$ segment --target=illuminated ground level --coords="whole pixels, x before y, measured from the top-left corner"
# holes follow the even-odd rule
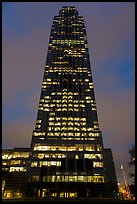
[[[29,197],[51,199],[60,199],[65,198],[69,199],[78,198],[84,199],[85,198],[105,198],[103,197],[115,198],[118,196],[117,192],[114,190],[116,186],[109,185],[105,183],[83,183],[85,182],[77,183],[72,182],[64,183],[65,182],[59,183],[51,183],[53,182],[45,183],[38,182],[30,183],[25,183],[25,177],[22,177],[22,182],[18,183],[16,179],[16,183],[12,184],[12,183],[5,186],[2,191],[3,198],[7,199],[18,198],[24,198]]]
[[[55,198],[81,198],[94,197],[105,196],[106,191],[105,186],[105,184],[85,183],[81,182],[81,183],[68,182],[68,183],[61,182],[63,183],[33,183],[33,189],[30,183],[28,186],[28,189],[32,189],[32,193],[31,191],[29,191],[29,195],[27,195],[28,197],[31,193],[31,195],[36,197]]]
[[[118,202],[130,203],[128,202],[132,203],[136,201],[132,200],[124,200],[118,199],[102,198],[98,198],[94,199],[96,198],[92,199],[91,198],[87,199],[63,199],[65,198],[59,199],[47,199],[43,198],[39,199],[35,198],[25,198],[21,199],[3,199],[2,202],[20,202],[18,203],[23,202],[47,202],[45,203],[49,202],[53,202],[51,203],[58,202],[65,203],[68,202],[78,202],[76,203],[82,202],[86,203],[87,202],[89,203],[98,202],[96,203],[101,202],[109,203],[113,202],[116,203],[116,202],[120,203]]]

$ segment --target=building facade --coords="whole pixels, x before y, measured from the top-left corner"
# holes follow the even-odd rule
[[[116,198],[119,196],[118,189],[117,179],[115,170],[114,161],[111,149],[109,148],[104,148],[103,151],[103,156],[104,166],[105,172],[106,182],[107,196],[112,197],[114,196]]]
[[[29,177],[28,172],[30,164],[29,163],[30,148],[16,148],[12,149],[4,149],[2,152],[2,197],[5,198],[19,198],[26,195],[26,181],[28,181]]]
[[[59,11],[59,15],[54,17],[50,35],[49,45],[42,86],[38,111],[36,125],[32,135],[31,150],[32,150],[30,172],[31,177],[30,182],[31,186],[35,186],[35,191],[38,196],[47,197],[80,197],[105,195],[105,184],[106,180],[104,171],[102,135],[99,127],[93,81],[89,56],[86,31],[83,17],[78,15],[78,13],[75,7],[64,7]],[[39,189],[39,183],[41,183],[41,187]]]
[[[64,7],[59,11],[59,15],[54,17],[50,35],[48,50],[44,73],[35,128],[33,132],[30,150],[28,168],[28,179],[26,183],[26,188],[28,190],[25,196],[68,198],[75,197],[91,197],[108,196],[107,191],[107,180],[104,165],[104,157],[103,153],[104,149],[101,132],[99,126],[97,111],[91,67],[89,56],[86,30],[83,17],[79,15],[75,7]],[[111,197],[115,196],[112,193]]]

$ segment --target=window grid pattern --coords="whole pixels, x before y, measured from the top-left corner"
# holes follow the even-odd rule
[[[49,44],[41,92],[35,129],[33,133],[31,145],[32,150],[31,161],[31,169],[35,177],[39,175],[36,173],[36,169],[45,168],[47,178],[43,181],[48,182],[48,175],[52,172],[53,177],[56,176],[56,172],[62,172],[66,173],[76,171],[79,177],[80,171],[82,171],[90,177],[87,179],[83,178],[82,182],[104,182],[104,173],[103,156],[102,152],[103,148],[102,135],[99,128],[93,82],[91,68],[88,51],[88,46],[84,21],[83,17],[78,15],[77,10],[73,7],[64,7],[60,10],[59,15],[54,17],[50,35]],[[96,174],[102,178],[100,180],[96,179]],[[65,178],[64,182],[69,182],[69,179]],[[60,179],[55,178],[58,183]]]

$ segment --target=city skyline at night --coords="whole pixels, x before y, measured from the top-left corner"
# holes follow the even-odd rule
[[[44,26],[44,22],[38,23],[36,20],[35,23],[39,26],[35,33],[35,26],[31,24],[31,30],[25,28],[25,18],[30,15],[29,12],[30,7],[26,10],[25,3],[21,8],[20,4],[8,3],[3,6],[4,23],[3,28],[3,57],[8,54],[7,47],[5,40],[8,39],[10,43],[9,45],[9,52],[14,47],[15,52],[11,52],[12,58],[8,67],[10,67],[9,73],[11,72],[9,80],[5,82],[5,73],[7,73],[6,64],[5,59],[3,63],[3,117],[3,148],[11,148],[20,146],[29,147],[31,139],[32,130],[34,126],[36,117],[36,110],[38,107],[39,92],[40,92],[39,86],[42,80],[44,59],[45,59],[46,48],[48,42],[43,35],[49,36],[52,16],[60,9],[62,3],[57,3],[57,9],[54,3],[45,3],[52,10],[52,14],[48,14],[50,21],[47,25],[48,31],[45,30]],[[129,32],[126,39],[121,43],[121,47],[125,48],[126,42],[131,52],[124,51],[123,58],[127,55],[129,57],[126,62],[122,64],[122,59],[115,52],[113,54],[117,62],[110,63],[111,56],[105,61],[106,52],[109,56],[113,53],[108,51],[105,49],[111,50],[111,45],[116,52],[116,45],[113,44],[112,39],[102,36],[106,42],[99,49],[99,45],[103,40],[98,37],[94,37],[97,32],[98,31],[93,22],[95,19],[90,18],[92,27],[88,27],[88,21],[85,20],[88,36],[88,41],[90,53],[92,52],[91,61],[93,72],[93,81],[95,81],[95,90],[98,110],[99,120],[105,146],[108,146],[112,148],[114,155],[114,159],[117,164],[117,169],[121,162],[125,162],[125,154],[128,159],[128,155],[126,152],[134,142],[134,94],[134,58],[133,43],[134,39],[133,34]],[[98,12],[98,16],[93,13],[97,18],[96,23],[99,22],[101,14],[103,15],[103,8],[111,6],[111,3],[109,4],[88,3],[78,4],[74,2],[74,5],[84,17],[86,16],[80,5],[85,5],[85,9],[89,5],[93,6]],[[11,28],[8,24],[9,10],[13,11],[16,7],[18,8],[17,12],[20,10],[26,14],[20,23],[18,20],[14,21],[16,27]],[[115,3],[115,7],[111,10],[116,11],[120,15],[120,8],[123,12],[123,15],[120,19],[122,24],[125,13],[124,12],[127,12],[129,25],[134,20],[133,16],[129,18],[131,10],[133,11],[133,6],[129,3],[121,4],[119,9],[116,7],[117,3]],[[118,40],[122,36],[122,31],[116,32],[119,38],[116,37],[111,30],[106,30],[113,38]],[[28,26],[35,18],[35,3],[34,5],[32,15],[29,19]],[[130,29],[134,30],[134,25],[133,22],[131,27],[124,27],[125,35],[129,28]],[[11,34],[8,38],[6,33],[7,29],[11,30]],[[123,130],[129,123],[129,131]],[[29,39],[28,50],[26,45],[27,39]],[[11,21],[16,19],[13,14]],[[44,11],[41,16],[41,20],[44,16]],[[26,49],[29,55],[24,54]],[[125,122],[121,123],[119,117]],[[112,19],[114,14],[115,13],[110,14]],[[128,37],[130,39],[128,45],[127,41]],[[22,50],[22,54],[19,53],[18,50]],[[118,159],[118,157],[122,151],[123,153]],[[32,62],[28,59],[28,55],[32,61]],[[25,66],[21,66],[22,62],[23,62]],[[12,71],[17,74],[12,75]],[[14,82],[14,75],[16,75],[16,78]],[[28,36],[32,36],[31,40]],[[39,64],[36,59],[38,57]],[[25,86],[21,89],[21,85]],[[15,101],[15,97],[17,101],[17,105]],[[120,171],[118,174],[120,178]],[[105,21],[106,15],[103,20]],[[27,64],[25,61],[27,58]],[[37,62],[34,65],[33,62]],[[8,85],[4,83],[9,83]],[[8,104],[10,100],[10,105]],[[111,63],[112,69],[110,66]]]

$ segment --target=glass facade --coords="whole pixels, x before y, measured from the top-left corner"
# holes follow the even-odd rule
[[[33,131],[32,139],[30,148],[15,148],[12,150],[3,150],[2,157],[2,194],[3,198],[37,197],[54,198],[71,198],[114,197],[117,190],[117,184],[111,150],[103,148],[102,134],[99,127],[93,81],[88,49],[87,37],[83,17],[79,15],[75,7],[64,7],[59,11],[59,15],[54,17],[50,35],[48,50],[46,61],[37,115],[35,128]]]
[[[85,194],[87,193],[88,184],[96,184],[99,186],[105,182],[103,158],[103,145],[101,132],[99,128],[99,124],[97,114],[95,95],[88,49],[87,36],[83,17],[78,15],[78,13],[75,7],[64,7],[59,11],[59,15],[54,17],[50,35],[48,50],[40,98],[36,123],[35,129],[33,133],[31,145],[31,150],[30,183],[38,187],[38,184],[41,180],[42,186],[42,190],[37,188],[38,195],[43,197],[54,194],[54,197],[69,195],[68,192],[77,197],[79,193],[77,189],[79,188],[79,183],[84,183],[82,188]]]
[[[15,148],[13,149],[4,149],[2,152],[2,198],[10,199],[11,198],[20,198],[24,196],[26,192],[26,183],[28,180],[29,179],[28,174],[29,162],[30,148]]]

